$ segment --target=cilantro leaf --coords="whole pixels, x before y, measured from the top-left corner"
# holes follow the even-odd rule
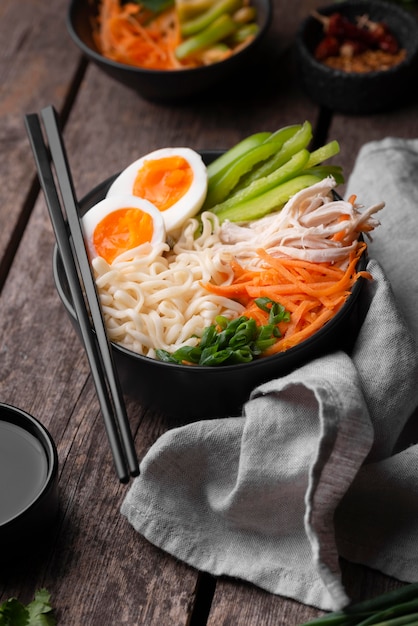
[[[53,610],[50,604],[50,595],[46,589],[36,591],[34,600],[26,606],[15,598],[11,598],[7,600],[0,605],[0,626],[56,626],[56,621],[53,615]]]
[[[52,612],[52,608],[50,604],[50,595],[46,589],[36,591],[34,600],[28,604],[27,608],[29,612],[29,621],[28,626],[55,626],[56,622]]]
[[[29,613],[26,607],[15,598],[11,598],[0,604],[0,626],[28,626],[29,622]]]

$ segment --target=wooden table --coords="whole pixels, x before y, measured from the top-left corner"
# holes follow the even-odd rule
[[[85,354],[67,318],[54,286],[51,268],[54,239],[24,126],[24,116],[53,103],[61,116],[68,153],[79,197],[139,156],[157,148],[172,145],[187,145],[197,150],[227,148],[254,131],[276,129],[287,124],[310,120],[315,130],[315,144],[334,138],[340,140],[341,152],[338,160],[348,178],[358,151],[365,142],[389,136],[418,137],[417,100],[391,113],[353,118],[321,110],[304,96],[297,83],[292,45],[297,26],[310,9],[321,4],[312,0],[275,1],[274,20],[268,42],[272,52],[268,73],[259,75],[256,82],[181,105],[170,106],[148,102],[86,63],[67,34],[65,22],[68,0],[49,2],[38,0],[2,0],[0,11],[0,139],[1,143],[0,262],[0,401],[16,405],[38,418],[50,431],[58,447],[60,512],[48,549],[40,559],[23,560],[5,571],[0,562],[0,602],[14,595],[26,603],[41,586],[49,589],[59,623],[67,626],[120,624],[158,626],[295,625],[319,615],[316,609],[270,594],[248,584],[226,578],[214,579],[170,557],[141,538],[118,511],[128,488],[117,481]],[[142,408],[127,397],[127,407],[139,459],[170,425],[164,416]],[[343,562],[344,582],[355,599],[373,595],[400,584],[368,569]]]

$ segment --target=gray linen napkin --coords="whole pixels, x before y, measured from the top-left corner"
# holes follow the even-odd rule
[[[375,280],[366,284],[361,296],[368,310],[351,355],[336,351],[303,366],[287,376],[258,386],[238,417],[200,421],[170,430],[158,439],[141,462],[141,472],[128,491],[120,510],[134,527],[153,544],[202,571],[244,579],[264,589],[324,609],[340,609],[350,601],[341,581],[339,556],[368,565],[405,581],[418,581],[418,444],[394,454],[398,438],[418,402],[418,322],[414,312],[418,303],[418,247],[415,240],[418,216],[418,140],[388,139],[363,146],[348,185],[347,194],[355,192],[364,204],[384,200],[386,204],[370,253],[369,270]]]

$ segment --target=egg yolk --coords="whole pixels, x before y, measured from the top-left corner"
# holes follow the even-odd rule
[[[103,258],[110,264],[119,255],[126,251],[152,240],[153,234],[153,219],[149,214],[139,209],[127,207],[116,210],[105,216],[96,226],[93,235],[93,244],[97,254]]]
[[[190,187],[193,180],[193,171],[188,161],[181,156],[176,155],[153,160],[146,160],[143,165],[138,171],[134,184],[133,190],[133,194],[140,197],[148,200],[152,203],[161,211],[165,211],[183,197]]]

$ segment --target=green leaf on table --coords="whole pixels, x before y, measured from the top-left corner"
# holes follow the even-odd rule
[[[27,607],[29,614],[29,621],[28,626],[55,626],[56,622],[52,612],[52,608],[50,602],[50,593],[45,589],[41,589],[35,593],[35,598]]]
[[[50,602],[50,595],[46,589],[36,591],[34,600],[26,606],[14,597],[7,600],[0,605],[0,626],[55,626],[56,622]]]
[[[27,626],[29,623],[29,613],[25,606],[19,602],[16,598],[11,598],[0,604],[0,626]]]

